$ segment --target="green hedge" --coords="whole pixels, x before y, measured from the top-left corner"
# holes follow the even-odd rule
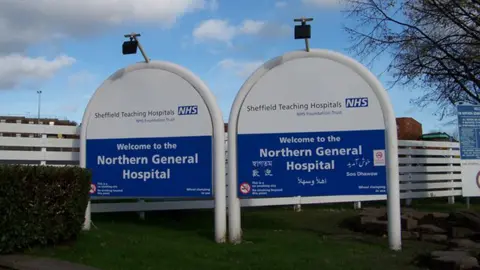
[[[0,253],[9,253],[17,251],[36,245],[44,245],[57,243],[75,238],[82,229],[86,207],[88,202],[91,177],[90,172],[82,168],[74,167],[32,166],[10,165],[0,165]]]

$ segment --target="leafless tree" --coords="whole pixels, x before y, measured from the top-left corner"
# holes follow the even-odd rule
[[[386,69],[392,76],[394,80],[389,83],[389,87],[400,85],[422,92],[417,99],[412,100],[415,106],[437,105],[440,118],[455,113],[453,105],[459,102],[474,104],[480,104],[480,0],[343,0],[347,3],[345,7],[349,17],[356,21],[350,25],[344,26],[353,44],[349,49],[369,66],[386,53],[391,60]]]

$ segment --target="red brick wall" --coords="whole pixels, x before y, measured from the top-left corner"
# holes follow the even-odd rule
[[[421,137],[423,133],[422,126],[419,122],[412,118],[406,117],[402,117],[404,118],[398,118],[396,119],[397,127],[397,131],[398,139],[401,140],[417,140]]]

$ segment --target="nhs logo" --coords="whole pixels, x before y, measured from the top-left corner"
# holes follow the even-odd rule
[[[368,107],[368,98],[364,97],[359,97],[361,98],[346,98],[345,102],[346,104],[346,108],[366,107]]]
[[[192,105],[188,106],[179,106],[178,109],[178,115],[197,115],[198,113],[198,106],[196,105]]]

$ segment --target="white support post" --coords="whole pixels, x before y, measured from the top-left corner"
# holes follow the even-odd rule
[[[354,209],[356,210],[360,210],[362,207],[362,202],[360,201],[356,202],[354,202]]]
[[[400,195],[399,172],[398,145],[397,133],[394,113],[392,106],[386,106],[385,110],[386,126],[386,147],[388,152],[390,153],[387,158],[387,181],[387,203],[388,225],[388,235],[390,250],[399,251],[402,249],[401,226],[401,214]],[[382,101],[387,105],[386,96],[384,96],[385,99],[379,98]]]
[[[87,231],[90,230],[91,226],[91,202],[89,199],[86,209],[85,214],[85,218],[83,226],[83,230]]]
[[[213,159],[214,168],[213,172],[214,182],[213,190],[214,194],[215,222],[215,241],[218,243],[225,243],[227,240],[227,203],[226,180],[225,155],[225,137],[224,122],[222,114],[220,110],[216,104],[214,96],[209,91],[205,91],[204,96],[205,101],[212,110],[211,114],[213,125],[213,153],[214,161]],[[206,85],[204,89],[207,89]]]
[[[296,212],[300,212],[302,211],[301,204],[301,196],[298,196],[297,199],[298,199],[298,203],[294,205],[294,211]]]
[[[139,219],[141,220],[145,220],[145,213],[144,211],[140,211],[139,213],[138,211]],[[138,202],[142,204],[146,203],[145,202],[143,199],[139,199]]]
[[[230,120],[228,130],[228,150],[228,187],[228,221],[229,227],[228,231],[229,241],[235,244],[241,243],[242,239],[241,218],[241,205],[240,200],[237,193],[237,180],[236,176],[237,172],[236,141],[236,130],[237,130],[236,126],[232,125],[232,121]],[[232,118],[233,109],[231,112],[230,118]],[[235,125],[236,125],[236,120],[234,121]],[[232,149],[236,149],[233,152]]]
[[[84,124],[83,124],[80,131],[80,159],[79,164],[81,168],[86,168],[86,140],[84,139],[86,135],[86,129]],[[83,225],[83,230],[87,231],[90,230],[91,226],[91,200],[89,199],[85,212],[84,224]]]

